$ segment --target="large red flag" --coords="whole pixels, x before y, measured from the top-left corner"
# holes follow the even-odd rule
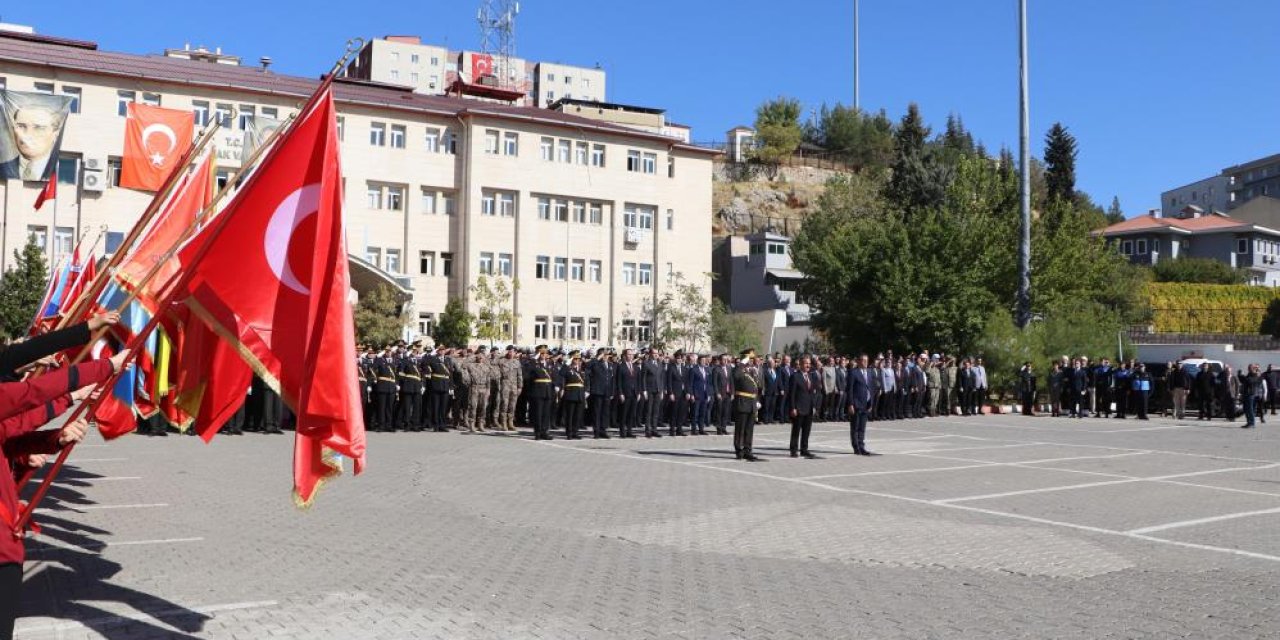
[[[194,130],[194,115],[191,111],[177,110],[129,102],[125,131],[124,153],[120,178],[120,186],[127,188],[155,191],[159,190],[191,144]]]
[[[52,174],[38,195],[34,205],[34,210],[39,211],[47,200],[57,199],[57,173],[55,164]]]
[[[319,484],[342,469],[334,453],[353,458],[355,473],[362,472],[365,461],[365,435],[357,380],[352,310],[347,298],[350,285],[342,223],[342,199],[335,113],[330,90],[326,89],[282,140],[216,220],[181,251],[181,263],[192,272],[185,291],[187,306],[222,339],[228,341],[295,412],[298,419],[294,463],[295,499],[302,505],[309,504]]]
[[[175,189],[164,210],[157,214],[143,238],[120,264],[116,276],[130,290],[136,289],[156,264],[162,264],[152,278],[141,286],[138,298],[153,313],[157,312],[156,304],[165,286],[180,267],[176,257],[166,258],[166,253],[177,246],[195,223],[197,217],[213,197],[213,161],[210,155],[204,159],[194,172],[184,178]]]

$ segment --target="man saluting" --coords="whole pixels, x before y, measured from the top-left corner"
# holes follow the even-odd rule
[[[752,444],[759,392],[759,379],[753,369],[754,350],[748,349],[741,353],[741,361],[734,369],[732,377],[734,393],[732,408],[735,428],[734,435],[735,456],[739,459],[755,462],[763,461],[752,453]]]

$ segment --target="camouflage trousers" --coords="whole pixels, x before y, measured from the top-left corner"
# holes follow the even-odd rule
[[[469,395],[466,416],[467,428],[478,431],[484,430],[486,426],[487,411],[489,403],[489,391],[486,387],[485,389],[472,389]]]
[[[519,394],[518,390],[513,387],[501,387],[495,395],[495,403],[494,420],[497,430],[515,431],[515,415],[517,399]]]

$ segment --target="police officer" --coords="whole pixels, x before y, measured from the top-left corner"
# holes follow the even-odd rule
[[[732,373],[732,388],[733,392],[732,409],[734,420],[734,446],[736,459],[754,462],[763,460],[752,454],[753,436],[760,386],[758,378],[753,366],[754,350],[748,349],[740,353],[742,359]]]
[[[569,353],[570,362],[563,367],[561,374],[564,384],[561,394],[561,402],[565,415],[566,438],[572,440],[580,439],[580,432],[583,426],[585,413],[586,387],[585,379],[581,367],[581,355],[579,351],[575,350]]]

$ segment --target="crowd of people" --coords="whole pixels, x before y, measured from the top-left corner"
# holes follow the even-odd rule
[[[1110,418],[1124,419],[1131,414],[1141,420],[1147,420],[1154,402],[1163,416],[1186,419],[1189,403],[1196,412],[1198,420],[1211,420],[1216,416],[1232,422],[1242,413],[1245,418],[1244,428],[1253,428],[1258,420],[1265,422],[1266,410],[1274,416],[1280,401],[1280,371],[1269,363],[1264,371],[1259,364],[1251,364],[1243,371],[1237,372],[1229,365],[1216,367],[1207,362],[1187,364],[1168,362],[1153,373],[1145,363],[1130,360],[1113,365],[1108,357],[1092,364],[1088,357],[1064,357],[1052,363],[1048,375],[1047,402],[1051,416]],[[1026,362],[1019,372],[1019,393],[1023,414],[1034,415],[1040,397],[1034,363]]]

